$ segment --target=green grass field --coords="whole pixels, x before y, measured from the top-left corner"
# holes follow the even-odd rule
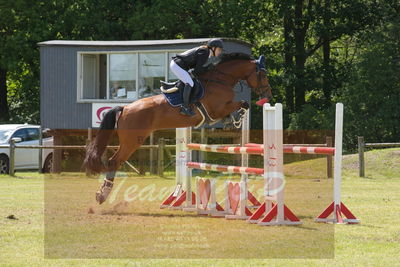
[[[16,177],[0,176],[0,266],[107,266],[111,265],[122,266],[138,265],[153,266],[192,266],[196,265],[217,266],[326,266],[400,266],[400,153],[398,149],[373,150],[366,153],[366,178],[358,178],[357,157],[353,155],[345,156],[343,164],[344,172],[342,191],[342,200],[361,221],[361,225],[337,225],[314,223],[313,219],[332,199],[332,181],[325,178],[325,159],[308,160],[284,165],[287,181],[286,202],[304,223],[300,226],[261,227],[244,222],[198,216],[180,211],[160,210],[157,206],[174,185],[173,174],[165,178],[121,174],[109,200],[101,206],[96,205],[93,198],[100,182],[98,178],[88,178],[78,173],[63,173],[57,176],[18,172]],[[262,180],[252,180],[251,185],[257,195],[261,195]]]

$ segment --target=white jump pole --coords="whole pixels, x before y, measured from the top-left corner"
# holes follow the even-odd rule
[[[243,147],[250,142],[250,109],[248,109],[243,119],[242,126],[241,135],[242,133],[241,140],[241,146]],[[249,155],[247,154],[242,154],[241,157],[241,166],[244,167],[248,167]],[[241,177],[241,181],[243,181],[247,183],[248,175],[249,174],[242,174]]]
[[[192,158],[191,150],[187,149],[187,144],[191,143],[192,130],[189,126],[188,128],[179,128],[179,131],[181,131],[181,137],[180,141],[181,145],[180,160],[181,164],[180,165],[180,172],[181,178],[183,182],[183,189],[186,193],[186,198],[185,205],[183,205],[183,210],[188,211],[194,211],[196,208],[193,202],[192,195],[192,183],[191,185],[192,177],[192,170],[186,167],[188,161],[189,163]]]
[[[265,199],[263,205],[258,208],[248,220],[251,223],[258,223],[258,225],[296,225],[301,224],[300,220],[296,217],[284,203],[284,191],[285,183],[283,171],[283,137],[282,104],[278,103],[273,107],[267,102],[263,107],[263,142],[264,174],[264,197]]]
[[[277,103],[273,108],[268,104],[264,104],[263,129],[264,151],[264,175],[265,183],[264,194],[266,197],[267,213],[272,207],[272,201],[277,201],[277,214],[276,223],[279,224],[284,222],[284,192],[283,185],[284,187],[283,164],[283,138],[282,133],[283,129],[282,118],[282,104]],[[270,187],[274,193],[271,194]],[[280,180],[281,184],[278,184]]]
[[[160,208],[182,209],[182,203],[186,201],[182,191],[189,186],[187,184],[188,182],[188,175],[186,171],[186,164],[188,155],[187,150],[188,152],[187,145],[187,128],[177,128],[176,131],[176,171],[175,188],[173,192],[161,203]],[[189,198],[192,196],[189,194]]]
[[[240,191],[240,199],[238,215],[241,218],[248,218],[248,216],[246,216],[246,211],[248,196],[248,174],[241,174]],[[250,142],[250,109],[248,109],[245,114],[242,122],[241,139],[241,146],[245,146],[246,144]],[[244,167],[248,167],[249,165],[249,154],[241,154],[241,166]]]
[[[343,103],[336,103],[335,130],[335,144],[334,167],[334,210],[335,222],[337,222],[337,216],[336,218],[338,204],[340,207],[341,201],[341,192],[342,170],[342,151],[343,129]]]
[[[345,223],[356,224],[360,222],[342,202],[341,199],[342,168],[342,157],[343,135],[343,117],[344,109],[342,103],[336,103],[335,128],[335,143],[334,166],[334,182],[333,197],[333,201],[315,220],[318,222],[331,222],[337,224]],[[334,218],[328,218],[332,213]]]

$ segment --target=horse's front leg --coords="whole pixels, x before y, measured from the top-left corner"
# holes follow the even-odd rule
[[[248,110],[250,106],[248,102],[244,100],[243,100],[236,102],[232,101],[225,104],[222,112],[220,118],[222,118],[228,116],[232,113],[236,111],[243,110]]]
[[[250,106],[248,102],[244,100],[242,100],[238,102],[233,102],[229,103],[226,107],[226,112],[227,112],[225,116],[222,120],[223,126],[224,124],[224,129],[229,129],[233,128],[234,124],[237,124],[248,110]],[[238,111],[234,114],[231,114],[235,112],[236,111]]]

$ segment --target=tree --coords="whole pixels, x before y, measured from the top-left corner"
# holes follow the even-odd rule
[[[330,47],[331,43],[347,35],[354,35],[374,24],[377,19],[377,17],[373,11],[374,3],[364,1],[336,0],[326,0],[322,2],[311,0],[287,0],[285,1],[275,1],[274,5],[277,9],[277,13],[281,15],[279,21],[284,39],[283,52],[285,75],[290,80],[290,84],[287,85],[286,98],[288,109],[293,112],[300,112],[303,106],[306,102],[306,95],[309,90],[310,84],[313,84],[318,77],[315,77],[307,62],[311,58],[323,47],[323,72],[317,75],[323,78],[322,90],[325,99],[321,99],[330,105],[332,91],[333,69],[331,65],[331,56]]]
[[[339,101],[343,101],[346,107],[345,131],[347,134],[346,142],[350,145],[355,145],[357,135],[364,136],[368,142],[398,142],[400,134],[400,111],[399,107],[400,99],[400,78],[399,74],[400,68],[400,19],[398,15],[400,12],[400,4],[395,1],[386,1],[381,3],[379,12],[382,16],[382,20],[377,28],[364,34],[357,39],[362,45],[361,52],[353,66],[351,76],[348,82],[338,94],[335,98]]]

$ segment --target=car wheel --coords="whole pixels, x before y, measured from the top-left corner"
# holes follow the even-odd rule
[[[46,159],[43,167],[43,173],[50,173],[52,171],[53,165],[53,154],[49,154]]]
[[[8,157],[4,155],[0,155],[0,174],[9,174],[9,159]]]

